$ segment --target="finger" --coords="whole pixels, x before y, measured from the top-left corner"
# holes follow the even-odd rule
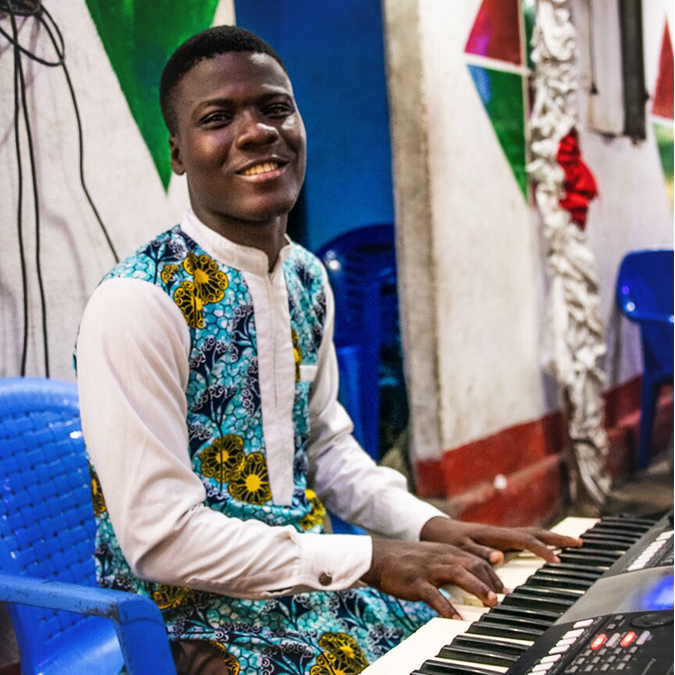
[[[522,542],[522,546],[521,550],[528,550],[542,558],[548,562],[555,563],[561,562],[555,553],[549,549],[547,545],[542,542],[534,536],[530,535],[525,535]]]
[[[491,590],[497,593],[504,593],[504,588],[501,580],[489,564],[479,557],[472,558],[465,555],[462,559],[461,564],[468,570],[477,577]]]
[[[504,560],[504,556],[503,552],[493,548],[475,543],[473,541],[465,543],[464,550],[485,560],[493,565],[501,564]]]
[[[437,588],[432,585],[427,583],[422,586],[418,594],[419,599],[436,611],[438,615],[444,618],[459,619],[461,620],[462,618],[453,606],[441,592]]]
[[[535,529],[530,531],[531,534],[548,545],[558,547],[556,548],[575,547],[580,547],[584,542],[579,538],[561,535],[545,530]]]
[[[429,576],[436,586],[455,585],[476,596],[487,606],[491,606],[497,603],[497,595],[487,584],[474,574],[460,564],[454,563],[447,565],[439,565]]]
[[[528,530],[505,529],[501,528],[494,528],[486,535],[484,540],[505,549],[528,550],[541,557],[548,562],[556,563],[560,562],[556,555],[547,546]],[[546,532],[542,530],[534,530],[535,533]]]

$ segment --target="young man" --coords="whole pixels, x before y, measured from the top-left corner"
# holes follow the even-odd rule
[[[161,104],[169,131],[172,170],[187,177],[191,206],[180,225],[162,234],[112,270],[91,297],[81,324],[77,353],[83,427],[91,461],[98,528],[96,562],[101,585],[147,594],[163,609],[179,673],[218,675],[246,673],[327,675],[358,672],[437,613],[451,618],[456,612],[437,588],[454,583],[476,594],[485,604],[493,604],[502,587],[490,564],[502,559],[501,548],[527,548],[553,561],[549,546],[575,545],[578,541],[537,530],[513,530],[455,522],[408,493],[399,474],[376,466],[351,437],[351,422],[337,401],[338,377],[332,338],[334,307],[324,270],[315,257],[285,237],[287,215],[297,199],[305,174],[305,132],[286,70],[270,46],[246,30],[223,26],[200,33],[179,47],[166,65],[161,84]],[[323,534],[324,503],[337,514],[387,538]]]

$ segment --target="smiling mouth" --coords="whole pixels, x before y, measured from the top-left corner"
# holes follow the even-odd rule
[[[244,176],[257,176],[265,174],[269,174],[273,173],[277,171],[283,166],[277,162],[264,162],[250,167],[244,171],[238,172]]]

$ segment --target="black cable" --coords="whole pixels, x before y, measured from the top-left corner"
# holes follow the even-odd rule
[[[55,47],[58,58],[59,57],[57,61],[49,61],[38,56],[20,44],[18,38],[18,30],[16,26],[16,18],[17,13],[13,8],[11,0],[6,0],[9,7],[8,13],[13,22],[13,36],[9,34],[0,26],[0,34],[6,38],[14,47],[19,49],[20,51],[31,59],[43,65],[51,67],[61,66],[65,58],[65,45],[59,31],[61,44],[61,50]],[[33,13],[32,15],[39,19],[41,14],[46,9],[39,3],[40,10]]]
[[[39,197],[37,183],[37,175],[33,142],[26,91],[26,84],[20,57],[17,62],[20,85],[22,109],[28,144],[32,181],[34,206],[35,224],[36,269],[42,316],[42,325],[43,347],[45,370],[45,375],[48,379],[50,375],[47,318],[47,311],[41,267],[40,220]],[[18,47],[18,29],[15,16],[11,10],[10,17],[16,50]],[[13,10],[11,0],[7,0],[9,7]]]
[[[594,49],[594,22],[592,2],[588,2],[588,37],[589,59],[591,82],[590,95],[596,95],[599,93],[596,80],[596,73]]]
[[[26,369],[29,323],[28,291],[27,286],[27,273],[25,255],[25,247],[23,237],[22,208],[23,200],[23,176],[20,139],[19,73],[20,52],[15,44],[13,51],[14,55],[14,122],[18,177],[18,192],[17,223],[20,259],[23,297],[23,332],[20,376],[25,377]]]
[[[28,144],[32,179],[35,214],[36,269],[42,314],[42,329],[46,378],[50,375],[46,301],[42,276],[41,255],[39,197],[34,148],[27,102],[26,85],[21,59],[22,53],[32,60],[48,67],[62,67],[65,75],[74,109],[78,133],[80,182],[89,204],[97,220],[115,260],[119,263],[119,257],[86,185],[84,171],[84,144],[82,124],[75,92],[65,60],[65,42],[59,26],[40,0],[32,0],[33,6],[25,0],[21,6],[15,5],[12,0],[0,0],[0,10],[8,13],[12,27],[12,36],[0,27],[0,32],[14,47],[15,130],[19,185],[18,190],[17,224],[22,275],[24,326],[21,367],[21,375],[25,377],[26,369],[29,323],[28,288],[23,231],[23,175],[20,136],[19,107],[21,103]],[[47,31],[58,59],[51,61],[38,56],[20,44],[16,16],[34,16]],[[53,30],[45,20],[44,15],[48,18]]]
[[[83,132],[80,115],[75,92],[72,83],[69,72],[64,59],[61,64],[67,82],[71,97],[75,114],[78,132],[79,154],[79,167],[81,184],[86,197],[103,233],[107,243],[111,251],[116,262],[119,262],[119,257],[107,230],[91,197],[85,182],[84,165],[84,149]],[[48,25],[44,20],[40,14],[37,18],[45,28],[53,44],[55,49],[57,49],[56,41],[52,32]],[[42,7],[44,14],[49,18],[60,37],[60,31],[56,23],[45,7]]]

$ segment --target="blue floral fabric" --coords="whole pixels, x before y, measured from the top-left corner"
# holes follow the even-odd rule
[[[207,506],[234,518],[260,520],[270,525],[293,526],[299,531],[321,532],[326,510],[307,484],[308,462],[307,452],[309,383],[300,380],[300,365],[315,365],[324,330],[326,299],[321,268],[315,257],[295,244],[282,266],[287,289],[295,365],[295,396],[293,411],[295,431],[294,490],[290,505],[274,504],[268,476],[262,420],[255,317],[252,299],[242,273],[213,259],[177,226],[159,236],[113,269],[106,278],[135,278],[156,285],[170,296],[182,313],[190,332],[190,373],[187,387],[189,450],[193,469],[205,485]],[[422,604],[402,602],[370,588],[333,592],[316,592],[255,601],[143,581],[135,577],[123,555],[110,522],[98,479],[92,466],[92,493],[97,524],[96,563],[100,586],[136,592],[152,598],[163,612],[170,639],[211,640],[221,651],[231,674],[256,673],[268,675],[354,675],[429,620],[434,613]]]

